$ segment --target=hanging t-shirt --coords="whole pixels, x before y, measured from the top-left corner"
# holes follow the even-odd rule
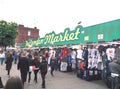
[[[106,52],[108,60],[112,61],[112,60],[115,56],[115,48],[107,48]]]
[[[56,54],[55,50],[51,49],[49,52],[48,64],[50,64],[50,61],[52,56],[55,57],[55,52]]]
[[[72,59],[76,59],[76,51],[74,49],[71,54]]]
[[[91,53],[92,52],[91,54],[92,58],[97,58],[99,54],[98,55],[98,50],[96,49],[92,49]]]
[[[67,59],[68,62],[71,62],[72,58],[70,54]]]
[[[68,56],[68,49],[67,48],[63,48],[62,51],[62,57],[67,56]]]
[[[84,65],[85,67],[84,62],[80,62],[80,67],[83,71],[84,69]]]
[[[94,48],[93,49],[92,48],[90,52],[92,52],[88,54],[90,54],[88,61],[88,68],[98,68],[98,63],[103,61],[100,59],[100,54],[98,50]]]
[[[79,59],[83,59],[82,54],[83,54],[83,50],[82,49],[78,49],[77,52],[77,58]]]

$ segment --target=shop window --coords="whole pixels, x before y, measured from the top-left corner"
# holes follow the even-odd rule
[[[31,35],[31,31],[28,31],[28,36],[30,36]]]
[[[98,39],[103,39],[104,35],[102,34],[98,34]]]
[[[89,40],[89,36],[85,36],[84,39],[84,41],[88,41]]]

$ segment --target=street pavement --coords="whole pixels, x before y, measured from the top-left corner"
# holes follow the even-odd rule
[[[54,73],[54,77],[50,75],[50,72],[47,73],[46,78],[46,89],[108,89],[104,82],[102,80],[94,81],[86,81],[79,78],[77,78],[75,73],[66,72],[62,72],[56,71]],[[39,72],[38,74],[38,83],[35,83],[33,79],[34,79],[34,74],[32,73],[31,81],[30,83],[26,83],[24,87],[26,89],[42,89],[41,86],[41,77]],[[2,81],[5,86],[6,81],[10,78],[7,75],[7,71],[5,69],[5,64],[1,65],[0,66],[0,76],[2,77]],[[17,66],[18,65],[14,64],[12,66],[11,72],[11,76],[20,76],[20,73],[18,69],[17,71]]]

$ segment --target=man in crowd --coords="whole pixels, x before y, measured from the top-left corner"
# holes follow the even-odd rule
[[[120,85],[120,75],[119,77],[120,71],[120,64],[119,66],[117,58],[113,58],[112,62],[110,63],[109,64],[109,70],[111,74],[112,79],[113,77],[111,84],[112,82],[112,89],[119,89]]]
[[[120,74],[120,64],[119,66],[117,58],[113,58],[113,60],[110,64],[109,62],[109,69],[111,73],[113,73]]]

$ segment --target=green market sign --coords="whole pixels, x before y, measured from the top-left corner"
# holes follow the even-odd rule
[[[80,25],[75,28],[75,30],[71,31],[70,32],[70,28],[66,28],[63,33],[55,34],[55,32],[52,32],[48,34],[46,34],[44,38],[38,38],[37,40],[33,40],[29,39],[29,40],[25,42],[20,44],[20,47],[27,47],[31,46],[34,47],[38,46],[36,47],[45,46],[53,46],[64,45],[79,44],[85,44],[90,42],[94,42],[95,43],[101,41],[109,42],[115,40],[120,39],[120,19],[118,20],[116,20],[100,24],[87,27],[84,28],[81,26]]]
[[[24,47],[35,46],[49,46],[64,45],[69,44],[80,43],[80,38],[79,40],[80,35],[81,31],[80,33],[81,30],[79,30],[83,28],[81,26],[77,26],[75,30],[71,31],[70,30],[69,28],[66,28],[64,32],[59,34],[55,34],[55,32],[50,33],[45,35],[45,37],[43,38],[39,38],[36,40],[30,40],[26,41],[24,45],[26,46]]]
[[[70,41],[74,40],[78,40],[80,38],[78,38],[80,31],[80,30],[81,29],[77,28],[78,29],[73,32],[70,32],[69,29],[66,29],[64,33],[61,33],[57,35],[56,36],[54,32],[45,36],[45,42],[48,43],[54,42],[52,43],[59,42]]]

